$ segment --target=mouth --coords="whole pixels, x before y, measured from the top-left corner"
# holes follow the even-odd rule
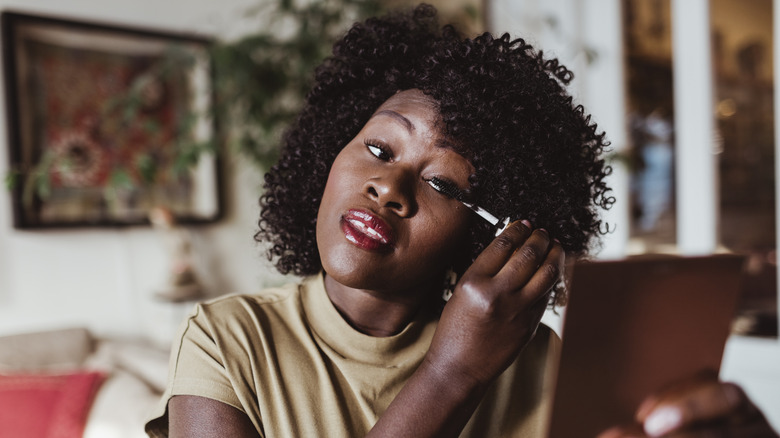
[[[382,219],[366,211],[351,209],[342,217],[341,226],[343,232],[347,240],[362,249],[373,251],[389,250],[394,245],[394,240],[391,227]]]

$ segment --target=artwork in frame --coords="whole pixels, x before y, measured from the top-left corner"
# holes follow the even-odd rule
[[[7,177],[12,193],[14,224],[15,228],[41,228],[83,226],[109,226],[148,224],[149,210],[161,206],[169,210],[179,223],[206,223],[216,221],[222,213],[219,167],[217,122],[209,113],[213,101],[212,73],[209,55],[210,39],[198,36],[70,20],[5,11],[1,14],[10,172]]]

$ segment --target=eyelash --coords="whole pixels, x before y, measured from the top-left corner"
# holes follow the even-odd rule
[[[439,193],[447,197],[453,199],[460,200],[465,196],[464,191],[460,190],[455,183],[451,181],[440,177],[436,176],[428,179],[424,179],[424,181]]]
[[[439,177],[431,177],[423,180],[438,193],[449,198],[454,199],[462,198],[465,194],[462,190],[458,189],[455,183],[447,179]],[[365,139],[364,144],[370,153],[382,161],[390,161],[392,156],[388,149],[389,149],[383,142],[373,139]]]
[[[363,141],[369,152],[377,158],[383,161],[389,161],[392,157],[387,148],[382,142],[375,140],[371,139],[367,139]],[[377,150],[377,152],[374,151]]]

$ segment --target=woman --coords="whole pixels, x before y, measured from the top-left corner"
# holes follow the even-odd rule
[[[612,205],[604,180],[609,170],[599,157],[607,145],[603,136],[564,90],[572,73],[520,42],[486,35],[468,41],[448,26],[440,30],[432,7],[420,6],[410,14],[371,19],[356,25],[334,46],[334,55],[317,70],[315,85],[295,126],[285,135],[282,159],[267,175],[258,238],[271,243],[269,253],[280,271],[305,276],[304,282],[253,295],[225,297],[199,306],[185,325],[173,356],[171,380],[158,416],[146,425],[151,436],[409,436],[544,436],[550,366],[560,341],[539,321],[548,303],[565,301],[561,278],[565,257],[583,257],[603,227],[595,209]],[[748,403],[742,393],[719,411],[703,409],[679,423],[682,428],[711,414],[719,419],[747,412]],[[497,216],[517,219],[501,233],[466,207],[460,200],[478,205]],[[731,394],[732,387],[710,380],[693,387]],[[669,403],[649,406],[642,415],[667,412],[675,405]],[[701,399],[688,389],[670,399],[674,403]],[[739,423],[766,426],[759,420]]]

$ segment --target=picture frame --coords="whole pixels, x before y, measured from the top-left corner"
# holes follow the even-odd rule
[[[213,223],[223,215],[219,153],[219,125],[210,110],[214,100],[212,68],[209,53],[212,40],[203,36],[29,14],[5,10],[0,15],[5,83],[8,144],[10,171],[6,178],[11,191],[14,228],[108,227],[149,224],[149,212],[160,207],[171,212],[177,224]]]

